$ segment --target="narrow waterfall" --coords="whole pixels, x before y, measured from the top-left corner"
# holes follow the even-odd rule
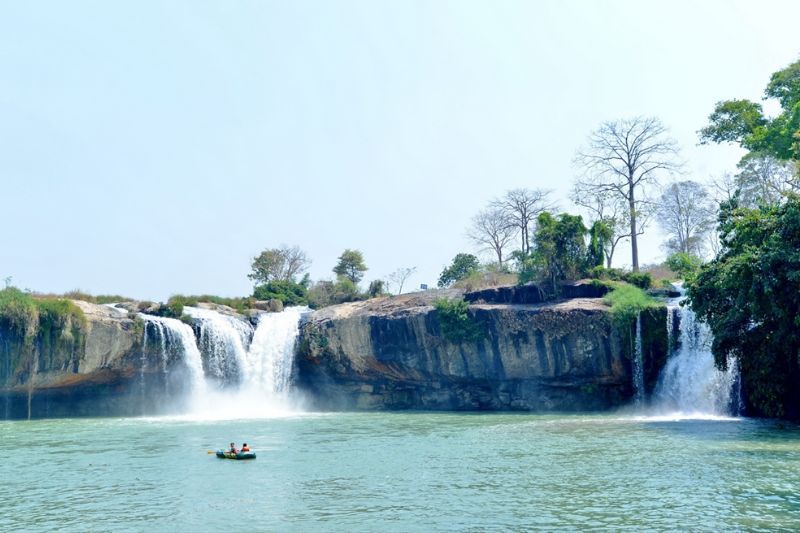
[[[188,372],[190,389],[193,395],[204,393],[205,387],[205,381],[201,355],[196,343],[194,334],[191,327],[177,319],[161,317],[139,313],[145,324],[143,336],[142,357],[142,377],[147,353],[159,352],[160,358],[160,370],[163,374],[167,374],[174,359],[182,362]],[[156,343],[155,347],[150,345]]]
[[[261,315],[248,353],[247,364],[247,385],[270,395],[282,394],[286,392],[290,381],[293,362],[295,344],[299,331],[299,324],[302,314],[308,310],[304,307],[291,307],[280,313],[266,313]]]
[[[204,356],[206,376],[214,379],[221,385],[238,385],[244,381],[248,366],[247,357],[247,349],[254,332],[253,327],[248,323],[236,317],[223,314],[213,310],[195,307],[185,306],[184,312],[195,319],[199,325],[198,343]]]
[[[638,406],[642,405],[645,397],[644,374],[643,349],[642,338],[642,328],[641,313],[638,312],[635,325],[635,336],[632,365],[634,396],[634,404]]]
[[[657,383],[653,399],[653,409],[663,413],[676,412],[688,415],[705,416],[726,416],[735,415],[739,413],[738,382],[738,365],[736,360],[728,360],[728,371],[720,371],[715,366],[711,348],[712,335],[707,325],[699,321],[693,311],[687,306],[680,306],[683,296],[668,302],[667,326],[670,337],[670,355]],[[673,320],[679,319],[679,334],[677,339],[672,340],[674,328]]]

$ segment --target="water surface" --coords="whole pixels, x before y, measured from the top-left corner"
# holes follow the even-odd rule
[[[0,422],[0,503],[0,531],[19,529],[29,531],[382,531],[577,529],[800,529],[800,429],[773,422],[742,419],[684,420],[603,415],[511,415],[501,414],[349,413],[231,421],[209,421],[174,418],[130,419],[83,419]],[[222,461],[206,453],[231,441],[247,441],[259,453],[256,461]]]

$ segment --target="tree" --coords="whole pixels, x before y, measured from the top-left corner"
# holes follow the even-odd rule
[[[261,252],[251,263],[252,273],[247,276],[258,284],[263,284],[276,281],[281,282],[296,282],[296,277],[306,272],[311,262],[305,253],[297,246],[289,247],[282,244],[280,248],[267,249]]]
[[[467,235],[474,243],[484,249],[492,250],[497,258],[498,264],[502,269],[503,263],[504,251],[507,246],[514,238],[518,228],[509,218],[504,210],[496,206],[482,210],[473,217]]]
[[[699,131],[701,143],[735,143],[749,151],[767,154],[784,161],[792,160],[796,162],[800,161],[800,61],[796,61],[787,67],[773,74],[764,92],[764,98],[777,100],[783,112],[774,117],[764,116],[762,105],[746,100],[730,100],[718,102],[709,117],[709,125]]]
[[[542,189],[531,189],[521,188],[507,191],[502,197],[494,200],[490,203],[490,208],[500,212],[510,226],[514,227],[520,237],[522,254],[527,254],[531,251],[530,235],[537,216],[541,213],[553,208],[549,198],[551,191]]]
[[[454,283],[468,277],[479,270],[480,264],[476,256],[464,253],[459,253],[454,258],[451,265],[444,268],[439,278],[438,283],[438,287],[448,287]]]
[[[628,233],[631,241],[632,266],[634,273],[639,271],[638,238],[642,226],[639,219],[647,200],[647,186],[658,182],[661,175],[670,174],[679,170],[677,142],[666,135],[667,130],[657,118],[638,117],[604,123],[590,135],[587,148],[578,152],[575,162],[583,170],[583,177],[577,181],[577,186],[589,194],[611,194],[623,200],[626,206],[626,218],[630,229]]]
[[[737,165],[740,171],[735,178],[735,182],[740,193],[740,201],[743,206],[754,207],[762,203],[769,204],[777,204],[784,200],[787,195],[792,192],[797,192],[800,187],[800,182],[795,174],[794,164],[780,160],[771,155],[759,152],[751,152],[743,157]]]
[[[364,274],[368,269],[364,262],[363,254],[358,250],[347,249],[338,257],[338,262],[332,271],[338,276],[342,276],[350,280],[353,284],[357,284],[362,279]]]
[[[583,208],[588,216],[593,228],[598,223],[602,223],[604,227],[604,232],[611,233],[603,241],[603,253],[607,268],[611,268],[614,255],[617,245],[630,238],[630,226],[626,211],[627,207],[621,196],[613,191],[597,191],[595,185],[579,182],[575,182],[569,196],[573,203]],[[650,210],[639,213],[638,234],[642,235]]]
[[[284,305],[289,306],[305,305],[308,303],[307,292],[307,285],[303,283],[296,283],[292,281],[281,280],[279,281],[272,281],[256,286],[253,295],[257,300],[280,300]]]
[[[398,287],[396,293],[398,295],[402,293],[403,287],[408,278],[416,272],[417,267],[403,267],[396,270],[387,276],[390,286]]]
[[[536,231],[534,235],[535,247],[533,254],[537,264],[541,265],[543,277],[547,279],[551,286],[552,293],[556,294],[559,281],[578,279],[583,275],[586,269],[587,250],[585,240],[587,230],[583,223],[581,216],[563,213],[555,217],[549,213],[541,213],[538,218]]]
[[[687,280],[694,276],[701,266],[703,261],[698,257],[684,252],[676,252],[669,255],[665,262],[666,266],[672,271],[676,273],[681,279]]]
[[[762,205],[756,208],[741,207],[735,199],[722,205],[719,220],[721,251],[714,260],[702,266],[699,273],[688,285],[690,303],[699,318],[707,322],[713,334],[712,350],[718,367],[726,368],[731,357],[739,361],[743,397],[749,415],[797,418],[800,414],[800,360],[800,236],[800,198],[793,196],[780,205]]]
[[[374,298],[386,295],[385,294],[385,284],[383,280],[374,280],[370,282],[367,292],[370,298]]]
[[[594,222],[589,230],[590,242],[587,254],[587,258],[588,266],[593,267],[602,267],[606,258],[606,251],[614,237],[613,229],[610,223],[600,218]]]
[[[666,250],[671,253],[679,252],[700,257],[704,252],[706,236],[714,229],[716,211],[713,201],[703,185],[694,181],[687,180],[673,183],[666,187],[660,197],[657,213],[658,222],[669,238],[665,245]]]

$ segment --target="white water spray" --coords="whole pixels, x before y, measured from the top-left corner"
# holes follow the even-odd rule
[[[676,350],[672,352],[658,380],[653,399],[653,409],[661,413],[678,413],[699,417],[723,417],[738,414],[739,403],[735,388],[738,381],[738,365],[736,360],[729,358],[727,371],[721,371],[716,368],[711,350],[712,335],[707,325],[697,320],[696,315],[688,306],[679,306],[682,297],[668,302],[667,326],[670,337],[673,329],[673,312],[679,319],[679,337]],[[677,343],[670,342],[670,348]]]
[[[635,329],[634,354],[632,365],[634,396],[634,403],[638,406],[643,404],[645,395],[644,378],[643,346],[642,341],[642,328],[641,313],[638,313],[636,318]]]
[[[143,357],[147,346],[148,330],[152,333],[154,340],[159,343],[159,348],[161,356],[161,369],[165,374],[168,370],[170,354],[169,349],[176,350],[188,371],[190,382],[190,388],[193,396],[202,395],[206,389],[201,356],[191,327],[177,319],[161,317],[139,313],[139,317],[145,321],[145,327],[143,343]]]
[[[206,375],[224,383],[231,382],[237,384],[241,382],[247,366],[247,347],[253,334],[253,329],[251,325],[236,317],[223,314],[213,310],[195,307],[185,306],[184,312],[198,321],[199,325],[199,332],[198,341],[206,357]]]

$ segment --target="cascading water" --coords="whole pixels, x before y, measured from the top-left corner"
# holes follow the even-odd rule
[[[682,296],[668,302],[667,325],[669,335],[672,340],[674,327],[674,318],[679,318],[679,337],[676,341],[670,340],[670,356],[659,378],[653,398],[653,409],[661,413],[676,412],[691,416],[728,416],[738,414],[739,408],[738,387],[738,365],[736,360],[728,360],[728,370],[722,372],[716,368],[710,348],[712,339],[711,333],[707,325],[697,320],[693,311],[687,306],[680,306],[684,290],[680,287]]]
[[[644,402],[645,389],[644,384],[644,368],[643,355],[642,332],[641,312],[636,317],[635,329],[634,354],[632,365],[634,396],[634,403],[638,406]]]
[[[173,360],[179,360],[187,370],[190,390],[192,396],[202,395],[206,389],[201,356],[191,327],[177,319],[161,317],[141,313],[137,315],[144,320],[141,367],[142,371],[141,378],[143,379],[145,366],[148,353],[158,352],[161,373],[167,374]],[[170,383],[165,378],[164,383]]]
[[[233,417],[250,418],[273,416],[292,413],[294,409],[288,392],[293,362],[295,344],[299,331],[300,318],[307,308],[291,307],[279,313],[264,313],[260,315],[255,329],[248,323],[236,317],[226,315],[214,310],[185,306],[184,311],[196,320],[199,343],[205,364],[207,380],[217,386],[209,386],[201,397],[196,396],[192,402],[193,415],[205,418],[229,418]]]
[[[235,317],[227,315],[208,309],[186,306],[183,311],[196,320],[199,325],[198,340],[202,352],[205,356],[206,376],[217,380],[217,382],[226,385],[232,384],[237,385],[243,381],[247,368],[247,349],[254,332],[253,327],[248,323]]]

